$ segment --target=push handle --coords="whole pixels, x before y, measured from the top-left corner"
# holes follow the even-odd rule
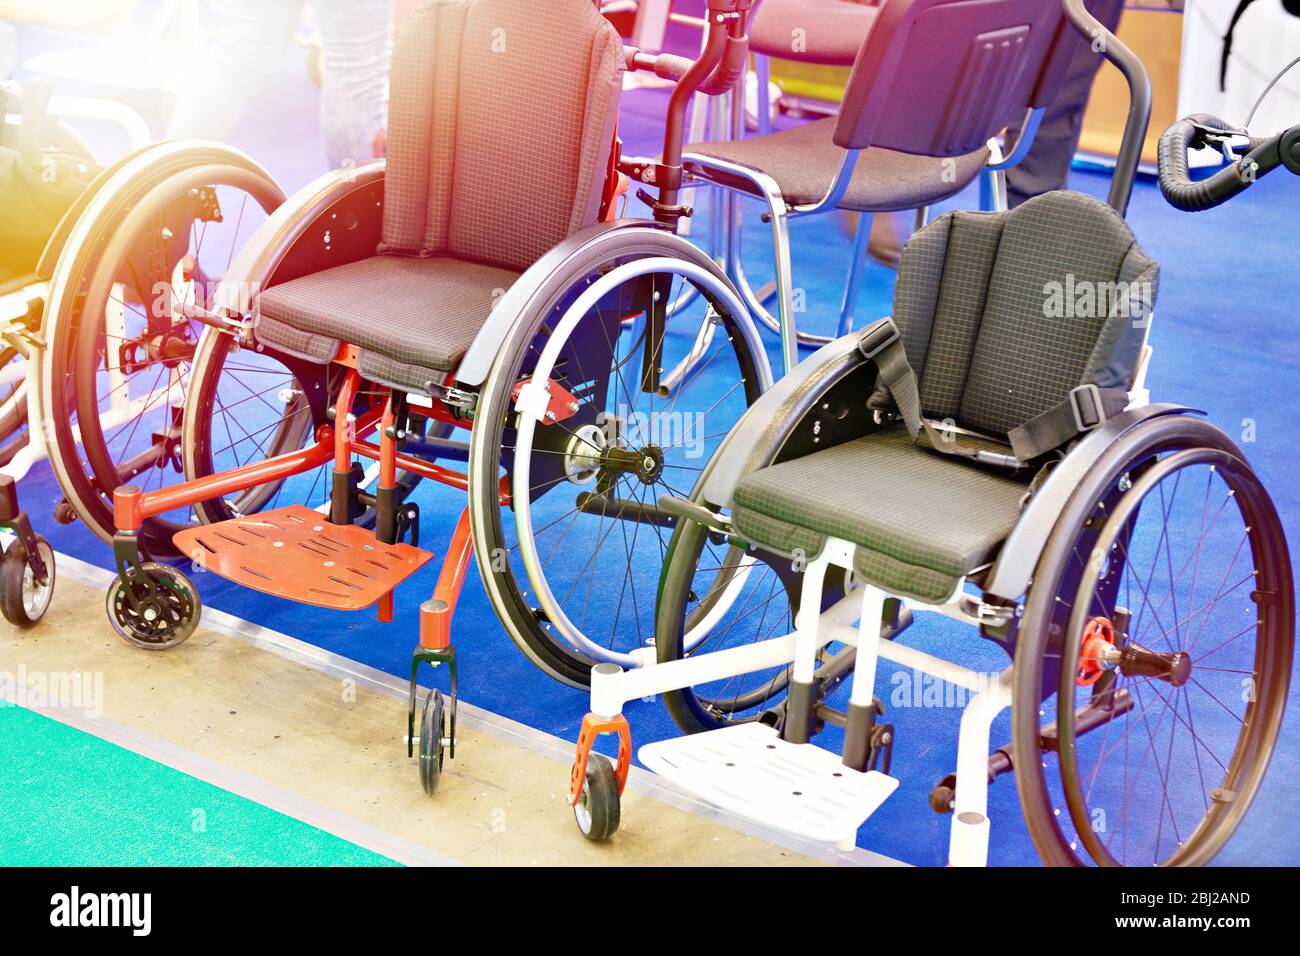
[[[1130,92],[1130,107],[1107,202],[1122,216],[1126,214],[1135,183],[1152,111],[1152,89],[1149,76],[1140,58],[1135,54],[1088,11],[1084,0],[1062,0],[1065,15],[1079,33],[1100,49],[1106,59],[1119,69],[1125,78]]]
[[[1251,137],[1244,131],[1210,114],[1194,114],[1171,125],[1161,137],[1158,151],[1160,188],[1167,201],[1176,208],[1190,212],[1203,211],[1223,204],[1246,190],[1260,178],[1283,164],[1300,173],[1300,153],[1297,149],[1300,126],[1266,139]],[[1188,155],[1191,149],[1212,146],[1224,150],[1225,155],[1232,155],[1228,145],[1233,137],[1247,136],[1249,151],[1209,178],[1201,181],[1191,180]]]
[[[720,95],[734,88],[747,67],[749,37],[747,30],[748,16],[756,0],[708,0],[707,25],[703,50],[699,58],[694,60],[669,54],[649,54],[631,47],[625,53],[629,70],[647,70],[676,83],[669,102],[662,155],[655,167],[654,183],[659,187],[659,199],[654,205],[656,220],[675,228],[682,217],[690,213],[678,203],[683,179],[681,158],[684,146],[685,118],[691,99],[698,92],[713,95]]]

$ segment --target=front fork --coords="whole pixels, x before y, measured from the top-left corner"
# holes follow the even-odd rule
[[[433,667],[447,664],[450,678],[450,735],[449,756],[454,759],[455,751],[458,682],[455,653],[451,640],[451,623],[473,552],[469,513],[467,508],[462,514],[455,530],[432,598],[420,606],[420,643],[413,654],[408,699],[408,757],[413,756],[415,736],[415,716],[418,693],[418,676],[420,665],[426,663]]]
[[[7,475],[0,475],[0,527],[12,531],[26,549],[28,565],[31,569],[35,583],[39,586],[44,586],[48,583],[50,570],[46,565],[38,547],[35,534],[28,517],[19,507],[15,480]]]
[[[447,665],[450,677],[450,701],[449,716],[450,740],[448,756],[455,759],[456,724],[458,693],[458,681],[454,646],[448,646],[441,649],[418,647],[413,655],[409,691],[408,722],[408,757],[414,757],[415,729],[415,717],[418,693],[418,674],[421,663],[426,663],[435,668],[443,664]]]
[[[612,717],[602,717],[589,712],[583,719],[571,772],[568,802],[573,807],[579,803],[584,788],[587,768],[593,744],[598,737],[604,734],[617,734],[619,743],[617,762],[615,770],[619,796],[623,794],[630,769],[631,757],[631,741],[629,724],[622,714]]]

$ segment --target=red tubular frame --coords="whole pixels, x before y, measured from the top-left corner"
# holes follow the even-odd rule
[[[325,464],[334,456],[335,436],[332,428],[324,425],[318,433],[315,445],[207,477],[146,493],[133,486],[122,486],[114,491],[114,511],[115,523],[119,531],[139,531],[144,519],[209,500],[222,495],[240,491],[274,480],[300,474]]]
[[[391,392],[382,410],[373,409],[354,421],[351,411],[363,384],[360,374],[344,362],[348,370],[334,407],[334,424],[320,427],[314,445],[217,474],[146,493],[128,484],[114,491],[114,517],[118,531],[138,532],[145,519],[269,482],[286,479],[331,462],[338,473],[350,470],[353,455],[380,462],[379,487],[394,488],[398,469],[468,492],[468,475],[398,451],[395,430],[397,421]],[[420,633],[423,647],[442,650],[450,645],[450,623],[474,552],[468,508],[462,514],[452,538],[432,600],[422,607]],[[392,621],[393,600],[391,593],[379,600],[380,621]],[[501,478],[498,497],[503,506],[510,503],[509,477]],[[380,444],[359,439],[379,425]]]
[[[451,622],[473,553],[473,544],[470,524],[469,509],[464,509],[454,532],[446,554],[432,600],[421,606],[420,635],[420,645],[426,649],[443,650],[451,645]]]
[[[381,462],[381,483],[386,487],[392,487],[395,482],[395,473],[398,468],[464,491],[468,491],[468,475],[400,452],[393,451],[391,466],[386,466],[384,462],[384,448],[370,442],[357,440],[351,443],[351,451],[361,457]],[[385,467],[392,467],[392,476],[385,482]]]

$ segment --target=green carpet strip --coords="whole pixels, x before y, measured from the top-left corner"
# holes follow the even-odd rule
[[[37,713],[0,701],[0,865],[205,866],[393,866],[393,861],[291,817]]]

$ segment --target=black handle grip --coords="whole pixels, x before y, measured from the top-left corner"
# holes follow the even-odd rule
[[[1248,154],[1207,179],[1198,182],[1191,179],[1188,158],[1189,150],[1207,145],[1207,131],[1218,131],[1226,134],[1238,132],[1235,126],[1209,114],[1194,114],[1171,125],[1162,136],[1158,146],[1159,180],[1162,193],[1170,204],[1183,211],[1196,212],[1219,206],[1245,191],[1261,176],[1270,172],[1279,165],[1278,146],[1280,136],[1262,139],[1250,137]]]

